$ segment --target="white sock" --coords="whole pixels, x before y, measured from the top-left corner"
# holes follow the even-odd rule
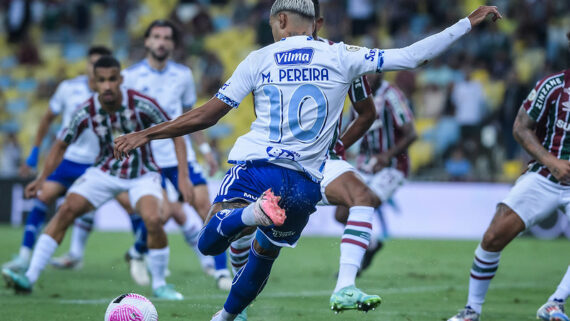
[[[21,246],[20,248],[19,255],[20,258],[26,261],[29,261],[32,253],[32,249],[29,248],[25,246]]]
[[[555,301],[553,300],[562,301],[563,304],[570,295],[570,266],[569,266],[562,280],[558,286],[556,290],[548,300],[549,301]]]
[[[168,266],[169,258],[170,251],[168,246],[161,249],[149,249],[147,258],[148,260],[148,265],[152,279],[152,289],[154,290],[162,286],[166,285],[165,277],[165,273]]]
[[[220,319],[218,320],[225,321],[231,321],[235,319],[237,315],[236,314],[232,314],[228,312],[224,309],[222,309],[222,311],[219,316],[220,316]]]
[[[138,252],[134,245],[132,245],[129,249],[128,251],[130,256],[134,259],[142,259],[143,255],[142,253]]]
[[[252,241],[255,236],[255,233],[244,236],[232,242],[230,246],[229,256],[232,267],[232,270],[234,275],[247,263],[249,255],[249,250],[251,246]]]
[[[93,224],[92,220],[93,218],[93,211],[81,217],[76,219],[72,231],[71,241],[69,253],[71,257],[78,258],[83,258],[85,249],[86,243],[91,231]],[[84,216],[86,216],[89,215],[90,222],[87,221]]]
[[[469,289],[467,305],[480,314],[482,310],[482,306],[485,300],[485,297],[492,279],[495,275],[498,268],[501,252],[491,252],[483,250],[480,243],[475,251],[475,257],[470,273]]]
[[[199,251],[198,246],[198,242],[201,230],[203,226],[203,221],[198,216],[188,212],[190,208],[186,206],[183,206],[183,209],[186,215],[186,221],[181,228],[184,237],[187,244],[192,248],[198,259],[202,268],[204,269],[213,268],[215,263],[213,257],[204,255]]]
[[[334,292],[338,291],[344,287],[354,285],[357,273],[366,250],[368,247],[372,230],[372,220],[374,212],[374,208],[365,206],[354,206],[349,209],[349,214],[346,226],[342,238],[340,248],[340,262],[339,273],[336,286]]]
[[[253,207],[255,203],[251,203],[247,207],[246,206],[242,212],[241,218],[244,224],[249,226],[253,226],[257,225],[254,214]]]
[[[32,284],[36,282],[40,274],[47,264],[59,245],[52,237],[46,234],[42,234],[38,239],[33,252],[31,260],[30,265],[25,275]]]

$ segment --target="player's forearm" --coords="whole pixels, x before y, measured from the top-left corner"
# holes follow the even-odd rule
[[[44,166],[39,176],[40,180],[44,180],[58,167],[62,160],[68,145],[64,142],[60,140],[56,140],[51,148],[45,161]]]
[[[384,63],[382,66],[382,71],[390,71],[410,69],[416,68],[428,62],[439,55],[446,50],[455,42],[471,30],[471,24],[468,18],[464,18],[458,22],[439,33],[433,35],[419,41],[407,47],[398,49],[389,49],[384,51],[383,55]]]
[[[557,159],[554,155],[550,154],[542,145],[539,140],[534,130],[520,125],[515,121],[515,125],[513,127],[513,134],[515,139],[523,148],[530,155],[540,163],[548,167],[553,161]]]
[[[216,124],[218,120],[224,116],[232,108],[227,105],[216,98],[213,98],[201,107],[193,109],[185,113],[173,120],[165,122],[145,130],[146,136],[148,140],[152,140],[177,137],[192,133],[204,129],[208,128]]]
[[[387,151],[387,154],[390,159],[391,158],[395,157],[401,154],[406,151],[413,142],[417,139],[417,135],[415,131],[412,131],[408,133],[402,138],[391,148]]]
[[[178,168],[179,176],[186,177],[188,177],[188,166],[186,156],[187,154],[186,145],[183,138],[181,137],[176,137],[174,138],[173,138],[175,149],[176,156],[178,164]]]
[[[341,141],[345,149],[349,148],[359,139],[364,136],[373,123],[374,121],[374,117],[363,117],[359,115],[359,116],[350,123],[345,131],[341,137]]]

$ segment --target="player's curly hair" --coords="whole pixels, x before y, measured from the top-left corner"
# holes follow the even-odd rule
[[[110,55],[105,55],[98,59],[93,66],[93,68],[94,72],[97,68],[112,68],[116,67],[120,70],[121,69],[121,65],[119,61],[114,57]]]
[[[312,2],[308,0],[276,0],[271,8],[270,15],[274,16],[283,11],[287,11],[296,13],[306,18],[311,19],[315,19],[315,10],[314,6]]]

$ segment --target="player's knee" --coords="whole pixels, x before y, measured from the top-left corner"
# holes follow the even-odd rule
[[[356,206],[367,206],[376,208],[376,207],[380,206],[381,201],[378,197],[371,189],[366,186],[360,186],[360,187],[353,189],[353,193],[352,202],[349,207]]]
[[[144,222],[146,227],[149,234],[161,229],[162,229],[162,220],[160,216],[158,215],[151,215],[149,216],[144,218]]]
[[[57,215],[55,217],[60,223],[66,226],[70,226],[74,221],[81,213],[81,209],[74,204],[72,203],[74,202],[65,201],[61,206],[58,211]]]

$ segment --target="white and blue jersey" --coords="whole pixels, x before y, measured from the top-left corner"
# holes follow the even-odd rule
[[[330,45],[306,36],[296,36],[287,38],[251,53],[237,68],[233,75],[215,96],[235,108],[252,91],[254,95],[256,120],[252,123],[250,132],[238,138],[229,155],[229,162],[238,164],[250,161],[265,160],[289,168],[306,172],[316,181],[322,180],[322,170],[329,146],[332,142],[338,120],[342,111],[346,94],[353,80],[362,74],[381,71],[383,60],[383,51],[347,45],[341,43]]]
[[[88,78],[85,74],[75,78],[62,81],[58,86],[54,94],[49,101],[49,107],[52,113],[56,115],[61,115],[62,119],[61,124],[62,129],[68,126],[73,114],[79,106],[90,98],[93,94],[88,83]],[[90,131],[85,131],[73,144],[69,145],[64,155],[64,159],[75,163],[84,164],[93,164],[99,153],[99,147],[97,137]]]
[[[190,67],[170,61],[169,60],[163,70],[156,70],[151,67],[145,59],[122,71],[123,78],[123,86],[134,89],[155,99],[171,119],[178,117],[186,110],[192,108],[196,101],[196,94],[194,81]],[[177,167],[177,162],[174,145],[172,139],[163,139],[150,142],[155,162],[162,168]],[[187,135],[185,139],[188,153],[187,157],[190,162],[195,161],[196,157]]]

